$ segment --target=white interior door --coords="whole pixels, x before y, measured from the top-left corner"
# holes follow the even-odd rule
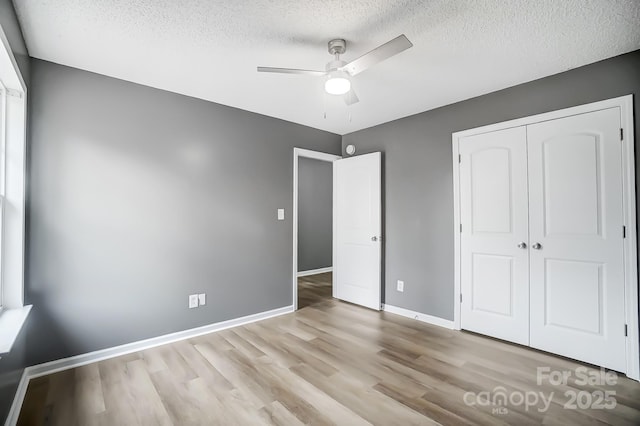
[[[527,127],[528,137],[530,208],[531,325],[530,332],[531,346],[551,352],[620,371],[625,371],[623,239],[622,159],[620,136],[620,112],[618,107],[530,125]]]
[[[334,266],[333,273],[334,297],[380,311],[381,301],[381,154],[377,152],[338,160],[333,163],[334,213],[333,225],[334,239]]]
[[[460,213],[462,226],[461,243],[461,328],[468,330],[527,345],[529,341],[529,318],[528,219],[526,131],[523,126],[499,131],[466,137],[459,141],[460,162]]]

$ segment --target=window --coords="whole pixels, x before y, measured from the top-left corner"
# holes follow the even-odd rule
[[[24,306],[24,288],[25,208],[25,179],[26,113],[27,94],[25,85],[4,33],[0,27],[0,354],[9,352],[30,310],[30,306]]]
[[[4,213],[5,184],[6,164],[6,92],[6,88],[0,79],[0,313],[3,308],[3,257]]]

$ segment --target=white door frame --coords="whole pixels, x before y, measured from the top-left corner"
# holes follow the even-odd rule
[[[459,173],[459,140],[463,137],[541,122],[610,108],[619,107],[621,112],[622,143],[623,201],[624,226],[626,227],[626,237],[624,241],[625,305],[625,316],[628,332],[626,343],[626,356],[627,368],[625,372],[629,378],[640,380],[640,336],[638,316],[638,293],[636,223],[635,163],[634,154],[633,94],[601,101],[513,120],[462,131],[452,134],[453,155],[454,221],[455,270],[454,275],[454,328],[460,331],[461,275],[461,239]]]
[[[299,158],[301,157],[319,160],[333,163],[333,162],[342,158],[341,156],[299,148],[293,148],[293,210],[292,214],[293,230],[293,250],[292,285],[293,303],[294,311],[298,309],[298,176]]]

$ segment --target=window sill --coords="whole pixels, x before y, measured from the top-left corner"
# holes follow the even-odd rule
[[[4,310],[0,315],[0,354],[4,354],[9,353],[33,305],[29,305],[21,308]]]

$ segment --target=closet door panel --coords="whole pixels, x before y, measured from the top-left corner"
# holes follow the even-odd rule
[[[526,131],[524,127],[520,127],[467,137],[460,140],[459,149],[461,156],[460,172],[461,218],[463,228],[461,238],[461,286],[463,297],[461,308],[461,327],[468,330],[523,344],[529,344],[529,333],[528,248],[527,173]]]
[[[618,107],[540,123],[527,126],[529,169],[531,267],[531,346],[551,352],[621,371],[625,368],[622,180],[621,143],[619,139],[620,113]]]

